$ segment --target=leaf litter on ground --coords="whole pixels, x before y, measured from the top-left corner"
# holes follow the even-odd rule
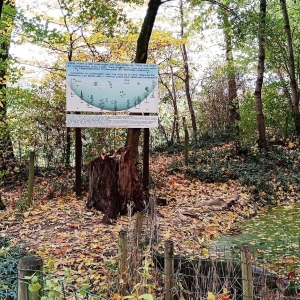
[[[0,191],[7,205],[7,210],[0,212],[0,237],[9,237],[12,244],[17,245],[21,243],[27,244],[27,251],[40,255],[44,260],[46,268],[55,275],[63,275],[64,268],[70,268],[72,272],[72,282],[78,284],[88,283],[94,285],[109,281],[109,269],[116,265],[118,233],[133,227],[135,216],[121,216],[113,225],[106,225],[101,222],[103,215],[100,211],[86,209],[87,193],[83,191],[83,196],[78,199],[70,187],[66,189],[66,182],[72,178],[66,171],[54,182],[61,181],[64,185],[64,190],[53,190],[53,181],[44,177],[35,177],[35,195],[32,207],[22,210],[15,209],[21,195],[26,194],[26,181],[12,189],[2,186]],[[263,208],[254,201],[252,196],[245,187],[232,180],[228,182],[204,183],[197,179],[188,178],[185,172],[169,172],[166,167],[173,161],[182,159],[182,154],[172,155],[165,153],[151,158],[150,163],[152,186],[150,193],[164,200],[165,205],[158,207],[157,219],[158,231],[158,242],[157,249],[163,251],[164,240],[172,239],[175,246],[175,253],[194,255],[201,252],[211,241],[219,236],[236,230],[240,221],[254,215]]]

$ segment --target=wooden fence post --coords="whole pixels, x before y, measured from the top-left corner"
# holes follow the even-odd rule
[[[135,229],[134,227],[132,246],[131,252],[129,269],[130,279],[131,282],[137,279],[136,272],[135,272],[137,268],[140,258],[139,256],[140,252],[140,243],[142,230],[144,215],[142,212],[137,212],[136,218]]]
[[[136,221],[134,230],[133,234],[132,253],[132,261],[133,265],[135,265],[137,264],[138,256],[140,248],[141,245],[140,245],[142,230],[144,218],[144,216],[143,212],[137,212],[136,217]]]
[[[153,237],[150,241],[151,246],[152,244],[157,243],[158,238],[157,235],[157,206],[156,197],[152,195],[151,194],[149,198],[150,210],[151,230],[153,230]]]
[[[120,291],[121,295],[124,295],[126,291],[126,284],[127,286],[126,277],[126,272],[127,248],[127,232],[123,230],[122,229],[119,233],[118,248],[118,269],[119,281]]]
[[[172,290],[174,286],[174,245],[173,241],[169,240],[168,239],[165,243],[164,257],[165,263],[165,273],[164,294],[164,299],[167,300],[172,300],[173,298],[172,294]]]
[[[33,151],[30,152],[29,170],[28,188],[28,197],[27,202],[28,206],[30,206],[32,205],[33,185],[34,187],[34,164],[35,152]]]
[[[253,298],[253,286],[252,269],[251,254],[251,250],[250,245],[244,243],[241,247],[241,257],[242,277],[242,278],[243,300],[252,300]]]
[[[185,166],[188,166],[189,160],[189,135],[188,131],[185,117],[181,118],[183,119],[183,124],[185,136],[184,134],[184,154],[185,162]]]
[[[18,265],[18,300],[40,300],[42,295],[43,275],[42,271],[43,265],[43,259],[39,256],[25,256],[20,259]],[[29,276],[36,276],[39,280],[35,283],[35,287],[36,286],[40,285],[39,289],[35,291],[29,291],[29,284],[34,284],[30,279],[25,279]]]
[[[139,247],[140,240],[141,236],[143,223],[144,215],[142,212],[137,212],[136,219],[135,229],[134,234],[134,239],[135,239],[134,243],[136,247]]]

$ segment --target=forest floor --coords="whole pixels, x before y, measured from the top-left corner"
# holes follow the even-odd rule
[[[64,170],[60,176],[47,173],[35,177],[35,193],[33,199],[33,206],[29,208],[24,208],[24,196],[27,192],[27,180],[22,180],[0,186],[0,192],[7,209],[0,212],[0,238],[9,237],[12,247],[24,244],[28,252],[35,253],[43,257],[45,265],[52,274],[63,275],[65,268],[70,268],[74,277],[73,283],[80,284],[86,282],[88,276],[89,283],[98,284],[108,277],[108,267],[116,263],[118,236],[120,230],[132,231],[135,216],[121,216],[114,224],[108,225],[102,223],[103,214],[99,211],[86,209],[87,191],[83,191],[82,197],[77,198],[72,190],[74,174]],[[165,167],[175,160],[182,159],[181,154],[173,155],[165,152],[155,157],[151,157],[150,162],[152,185],[151,194],[165,201],[164,205],[158,207],[157,217],[158,235],[158,248],[162,249],[165,240],[173,240],[176,253],[195,255],[208,245],[210,241],[223,234],[238,231],[240,222],[246,218],[250,218],[265,208],[256,204],[251,193],[243,186],[234,181],[211,183],[204,183],[197,179],[188,178],[185,172],[169,172]]]

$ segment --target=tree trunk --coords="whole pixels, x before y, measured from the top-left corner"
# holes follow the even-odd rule
[[[141,30],[138,39],[136,52],[135,63],[146,63],[148,54],[148,47],[152,31],[157,13],[159,8],[162,3],[161,0],[149,0],[147,12],[143,22]],[[127,130],[127,134],[125,146],[131,146],[131,154],[134,161],[138,161],[138,150],[139,140],[141,129],[139,128],[131,128]]]
[[[182,54],[184,65],[184,77],[185,93],[187,100],[188,105],[192,123],[193,133],[193,139],[196,140],[197,136],[197,129],[195,113],[192,101],[192,99],[190,91],[190,76],[188,58],[186,45],[184,42],[182,45]],[[183,40],[184,36],[184,32],[183,30],[184,26],[183,5],[182,0],[180,2],[181,26],[181,37]]]
[[[177,99],[175,85],[173,70],[172,66],[170,65],[171,74],[172,88],[172,94],[171,92],[173,102],[174,114],[173,124],[172,137],[171,141],[173,144],[174,140],[174,134],[176,135],[176,139],[177,143],[180,141],[179,130],[179,113],[177,103]]]
[[[260,15],[259,38],[258,62],[257,73],[257,77],[255,91],[254,96],[255,94],[255,100],[257,113],[258,136],[259,134],[258,141],[258,146],[261,148],[267,148],[267,143],[265,135],[265,126],[263,110],[262,98],[261,93],[262,95],[262,88],[264,77],[264,72],[265,50],[265,37],[266,15],[266,0],[260,0]]]
[[[133,161],[136,163],[139,161],[139,151],[138,153],[139,140],[141,133],[141,129],[139,128],[129,128],[127,132],[125,147],[130,147],[131,149],[131,153]]]
[[[1,22],[7,18],[7,22],[11,25],[6,27],[1,32],[3,37],[2,41],[0,45],[0,122],[1,126],[0,131],[0,164],[3,168],[7,168],[9,164],[14,164],[15,160],[11,138],[8,125],[6,120],[7,116],[7,112],[6,91],[6,80],[8,59],[9,55],[9,51],[12,29],[13,20],[11,16],[1,15]],[[6,1],[5,4],[10,6],[13,8],[15,7],[13,1]]]
[[[94,208],[103,212],[104,214],[103,223],[110,223],[111,219],[116,220],[121,215],[126,215],[129,203],[133,205],[133,212],[142,210],[144,208],[145,200],[142,190],[142,185],[139,180],[135,170],[135,166],[131,156],[129,147],[124,147],[117,152],[103,155],[89,163],[89,193],[87,205],[88,208]]]
[[[237,90],[236,77],[233,57],[232,48],[232,41],[231,36],[229,32],[230,28],[230,23],[228,17],[228,11],[221,10],[224,26],[225,43],[226,51],[227,72],[228,84],[228,89],[229,107],[230,105],[229,112],[229,126],[232,127],[238,119],[240,121],[240,117],[238,112],[239,104],[237,100]]]
[[[290,25],[288,12],[287,9],[286,0],[280,0],[280,2],[282,13],[284,20],[285,30],[288,49],[288,60],[289,72],[288,72],[290,79],[291,96],[292,104],[292,109],[295,123],[295,127],[297,134],[300,134],[300,124],[299,101],[299,97],[298,86],[296,76],[295,60],[294,55],[292,36]]]
[[[0,0],[0,18],[1,20],[2,12],[3,4],[4,0]]]
[[[64,156],[64,160],[66,168],[70,168],[71,164],[71,131],[70,127],[67,127],[66,130],[66,142]]]
[[[65,9],[70,12],[70,8],[67,7],[65,3],[58,1],[59,6],[61,13],[63,17],[63,22],[66,29],[68,33],[68,39],[69,43],[68,47],[69,49],[67,53],[67,59],[68,61],[72,61],[74,49],[74,39],[73,34],[74,36],[73,28],[72,31],[68,23],[68,18]],[[65,167],[70,169],[71,165],[71,133],[71,128],[67,126],[66,131],[66,136],[64,156]],[[78,129],[74,132],[80,132],[80,133],[78,133],[78,138],[79,139],[75,138],[75,148],[80,147],[82,147],[81,142],[81,137],[79,137],[81,135],[81,128],[76,128]],[[81,157],[79,158],[77,157],[78,161],[81,165]],[[81,168],[75,169],[78,171],[80,169],[79,173],[81,173]],[[76,144],[76,140],[78,142],[79,140],[79,145]],[[76,182],[77,184],[77,179],[79,174],[77,174]]]
[[[170,141],[172,145],[174,142],[175,136],[176,138],[176,142],[179,142],[180,140],[179,129],[179,113],[178,109],[176,92],[174,76],[173,69],[171,65],[170,64],[170,68],[171,84],[172,85],[171,89],[169,88],[168,83],[163,81],[162,79],[160,80],[161,84],[165,87],[168,93],[171,100],[172,100],[173,108],[174,112],[173,113],[173,123],[171,137]],[[167,141],[168,143],[168,138]]]

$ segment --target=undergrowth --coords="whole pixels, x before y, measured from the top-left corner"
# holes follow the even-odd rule
[[[7,237],[3,238],[0,238],[0,299],[4,299],[9,300],[17,299],[17,292],[18,270],[18,260],[25,255],[26,251],[25,246],[12,246]]]
[[[199,150],[198,149],[221,145],[224,143],[229,142],[234,140],[234,134],[229,132],[229,133],[225,132],[227,133],[222,133],[213,135],[213,136],[208,134],[201,136],[201,138],[197,140],[191,140],[189,146],[190,150],[195,151]],[[170,154],[174,154],[179,153],[184,151],[184,143],[185,142],[181,141],[180,142],[176,142],[172,143],[173,142],[162,143],[158,145],[156,145],[151,151],[153,156],[156,152],[167,152]]]
[[[271,144],[266,150],[255,147],[242,147],[232,142],[223,142],[210,147],[200,147],[189,156],[189,164],[186,169],[187,175],[191,178],[197,178],[204,182],[208,182],[212,183],[219,182],[225,183],[234,180],[247,187],[257,200],[269,204],[277,203],[278,197],[278,193],[285,192],[297,194],[300,190],[300,182],[299,175],[300,167],[299,163],[300,159],[300,152],[297,146],[293,143],[281,144],[282,145]],[[170,172],[174,171],[178,172],[184,168],[184,160],[176,160],[167,168]]]

